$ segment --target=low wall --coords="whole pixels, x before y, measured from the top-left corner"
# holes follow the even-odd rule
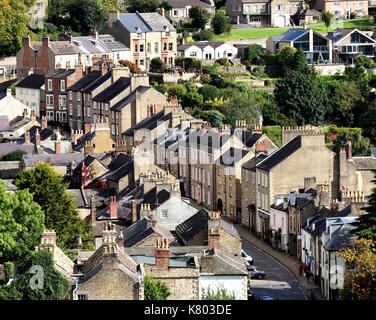
[[[3,179],[14,179],[19,171],[20,171],[20,161],[0,161],[0,178]]]
[[[195,73],[183,73],[182,75],[178,74],[163,74],[163,82],[170,83],[177,83],[180,81],[188,81],[192,79],[195,75]]]
[[[314,66],[316,71],[321,75],[334,75],[338,74],[340,75],[344,74],[345,69],[345,65],[343,64],[328,64],[324,65],[316,65]]]

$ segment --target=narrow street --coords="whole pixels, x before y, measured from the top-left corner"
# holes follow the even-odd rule
[[[264,280],[251,280],[251,286],[256,298],[263,295],[269,295],[280,300],[305,300],[305,296],[296,278],[292,272],[282,264],[275,259],[247,241],[243,239],[243,250],[255,260],[253,265],[258,267],[258,269],[266,272],[266,276]],[[280,282],[280,288],[274,284]],[[274,288],[271,288],[272,284]]]

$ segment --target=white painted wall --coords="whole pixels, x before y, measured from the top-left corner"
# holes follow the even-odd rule
[[[236,276],[238,275],[230,276],[223,276],[215,275],[211,276],[205,275],[201,275],[199,278],[199,299],[202,300],[202,294],[203,290],[207,290],[209,287],[213,290],[224,287],[227,291],[234,292],[236,300],[242,300],[246,299],[247,291],[246,284],[247,286],[247,281],[244,281],[245,276]]]
[[[279,227],[282,231],[282,237],[281,241],[282,245],[282,250],[287,250],[288,238],[288,216],[287,212],[282,211],[274,209],[271,206],[270,211],[271,216],[270,219],[270,225],[271,229],[278,231]]]
[[[35,111],[35,115],[40,118],[40,90],[38,89],[33,89],[16,87],[16,99],[27,106],[31,108],[30,109]]]
[[[184,53],[184,57],[189,58],[194,58],[202,60],[202,51],[199,47],[192,45],[192,46],[186,49]]]
[[[229,45],[225,43],[225,44],[222,45],[215,49],[215,59],[223,58],[227,58],[232,59],[236,57],[238,53],[238,49],[236,47]]]

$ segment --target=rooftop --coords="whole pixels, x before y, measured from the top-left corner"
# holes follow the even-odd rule
[[[108,102],[110,101],[117,96],[122,92],[128,87],[130,86],[131,82],[130,78],[122,77],[121,77],[93,98],[94,101],[103,102]]]
[[[44,75],[32,74],[31,74],[19,82],[16,86],[16,87],[34,89],[39,89],[43,86],[45,82],[45,78]]]

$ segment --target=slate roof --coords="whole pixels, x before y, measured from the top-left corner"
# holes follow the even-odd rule
[[[95,39],[93,36],[82,36],[80,37],[72,37],[72,43],[79,49],[81,53],[86,54],[98,54],[109,53],[111,52],[107,46],[99,39]]]
[[[136,97],[136,93],[138,92],[141,94],[142,94],[148,91],[152,87],[144,86],[139,86],[127,96],[121,100],[113,106],[111,108],[112,111],[118,111],[122,109],[128,105],[130,103],[135,101]]]
[[[347,248],[352,246],[351,240],[355,237],[355,236],[349,232],[355,227],[349,224],[344,224],[341,228],[333,233],[330,240],[329,240],[323,245],[326,250],[329,251],[338,251],[341,249]]]
[[[28,154],[33,154],[35,150],[35,145],[33,144],[20,144],[22,145],[15,143],[0,143],[0,158],[9,153],[17,150],[21,150],[26,152]]]
[[[169,22],[166,18],[157,13],[124,13],[119,15],[119,20],[124,27],[130,32],[135,33],[138,29],[142,32],[147,32],[156,31],[158,32],[165,31],[165,27],[169,27],[170,31],[175,31],[175,29]]]
[[[241,132],[241,140],[246,146],[250,148],[261,138],[262,134],[260,133],[253,133],[248,131],[240,130]],[[238,137],[237,132],[235,132],[235,136]],[[236,131],[238,131],[237,129]]]
[[[172,113],[171,112],[166,114],[164,114],[165,110],[161,110],[161,111],[155,114],[151,117],[145,119],[126,130],[122,133],[123,135],[128,136],[133,136],[136,130],[147,129],[152,130],[156,128],[159,122],[164,122],[171,119],[172,115]]]
[[[72,43],[69,41],[50,41],[49,44],[50,49],[57,55],[66,55],[79,54],[80,52],[76,46]]]
[[[115,51],[124,51],[128,50],[129,52],[129,48],[127,46],[120,42],[116,40],[115,39],[114,37],[108,34],[104,35],[98,35],[99,39],[103,41],[103,42],[110,50]]]
[[[212,152],[213,149],[218,149],[222,147],[230,138],[230,133],[222,133],[215,130],[207,130],[199,129],[197,130],[191,130],[188,135],[186,139],[190,146],[191,147],[199,147],[203,146],[203,147],[207,148],[208,152]],[[211,137],[211,143],[209,142]]]
[[[260,153],[248,161],[244,164],[243,163],[242,168],[249,170],[256,171],[256,168],[257,164],[264,160],[267,156],[268,157],[266,154]]]
[[[176,233],[178,237],[186,241],[190,240],[193,237],[200,232],[206,229],[207,229],[208,225],[209,215],[210,214],[208,210],[203,208],[204,209],[201,209],[195,214],[180,224],[176,227]]]
[[[128,87],[129,87],[131,82],[130,78],[120,77],[120,78],[93,98],[92,100],[102,102],[108,102],[110,101],[117,96]]]
[[[205,8],[209,9],[211,8],[215,8],[214,6],[210,5],[211,4],[206,1],[202,0],[167,0],[167,1],[172,7],[173,8],[184,8],[187,6],[197,6],[201,8]]]
[[[120,153],[112,160],[108,166],[108,168],[112,171],[114,171],[118,169],[124,165],[125,164],[132,160],[132,157],[129,155],[122,153]]]
[[[363,35],[375,43],[376,43],[376,40],[371,37],[367,36],[365,33],[360,30],[356,29],[346,29],[338,28],[330,32],[328,32],[327,37],[333,41],[333,43],[338,43],[336,42],[340,41],[351,33],[355,31]]]
[[[112,72],[110,71],[108,72],[102,76],[95,80],[90,84],[86,87],[82,89],[80,89],[84,92],[90,92],[94,90],[109,79],[111,78],[112,74]]]
[[[220,156],[216,161],[216,163],[220,163],[222,165],[229,166],[233,166],[242,160],[249,152],[249,151],[241,149],[238,149],[231,147]]]
[[[31,74],[19,82],[16,86],[16,87],[23,88],[36,89],[40,89],[45,83],[45,79],[44,75],[32,74]]]
[[[30,167],[35,164],[36,164],[41,161],[49,163],[54,166],[66,166],[70,164],[74,161],[74,162],[78,163],[84,160],[84,155],[80,153],[71,153],[69,154],[46,154],[24,155],[23,158],[23,162],[25,163],[26,167]]]
[[[98,79],[102,76],[102,73],[99,71],[93,71],[91,72],[76,82],[71,86],[67,88],[67,91],[73,91],[77,92],[85,89],[87,86],[92,84],[93,82],[94,81]]]
[[[90,199],[91,195],[94,195],[94,203],[96,208],[99,208],[108,205],[108,199],[109,197],[114,195],[114,191],[111,189],[86,189],[80,188],[82,189],[67,189],[67,191],[73,198],[78,208],[90,208]]]
[[[299,135],[280,148],[278,149],[257,165],[257,168],[259,168],[263,170],[268,171],[286,159],[301,147],[302,143],[302,139],[300,135]]]
[[[352,157],[352,160],[354,164],[357,168],[359,170],[372,170],[376,169],[376,158],[370,156],[368,157]]]
[[[37,126],[33,126],[33,127],[29,129],[31,143],[35,143],[35,137],[37,129],[38,129],[40,137],[40,140],[43,141],[53,136],[54,135],[54,131],[48,128],[41,129],[41,127]],[[24,134],[20,137],[24,138],[25,134]]]
[[[174,237],[172,235],[168,230],[157,223],[153,226],[151,221],[147,218],[143,218],[130,226],[123,231],[124,237],[124,243],[125,247],[131,247],[135,245],[155,232],[166,238],[171,242],[174,241]]]
[[[60,79],[65,78],[75,73],[75,69],[57,69],[55,72],[50,75],[47,75],[47,77],[56,78]]]
[[[117,169],[112,173],[106,176],[107,180],[118,181],[120,180],[131,173],[134,167],[134,165],[133,160],[128,161],[128,162]]]
[[[178,48],[179,51],[187,49],[193,46],[199,47],[200,49],[204,49],[205,47],[210,46],[215,49],[226,43],[223,41],[197,41],[195,42],[190,42],[186,44],[182,45],[179,45]]]
[[[93,132],[90,131],[85,134],[78,139],[76,145],[74,147],[74,151],[79,151],[84,148],[86,140],[87,141],[91,141],[95,136],[95,131]]]

